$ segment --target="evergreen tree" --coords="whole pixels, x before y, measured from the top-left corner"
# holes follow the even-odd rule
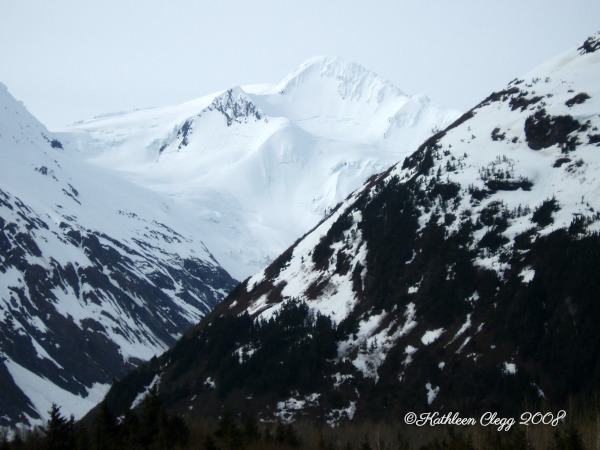
[[[275,441],[281,444],[285,444],[289,445],[293,447],[298,447],[301,445],[301,441],[294,427],[290,424],[285,424],[281,422],[277,422],[275,433]]]
[[[209,435],[207,435],[204,442],[202,449],[203,450],[220,450],[220,449],[216,444],[213,438]]]
[[[259,427],[257,419],[255,415],[250,413],[244,414],[243,425],[243,431],[244,437],[247,442],[253,442],[261,439],[261,435]]]
[[[360,450],[372,450],[372,446],[371,446],[369,438],[367,434],[365,434],[362,441],[360,445]]]
[[[49,412],[49,418],[45,429],[44,448],[46,450],[64,450],[75,449],[74,420],[72,415],[69,421],[65,419],[60,412],[60,408],[55,404],[53,403]]]
[[[8,432],[7,430],[2,428],[1,430],[0,428],[0,450],[9,450],[10,448],[10,443],[8,437]]]
[[[555,439],[554,444],[552,448],[554,450],[584,450],[585,448],[580,434],[576,427],[572,424],[561,434],[557,429],[555,435]]]
[[[153,443],[159,432],[161,417],[163,414],[163,408],[159,397],[157,384],[155,384],[150,389],[142,403],[141,423],[140,436],[140,441],[143,447],[147,448]]]
[[[109,450],[115,448],[118,437],[118,425],[115,417],[104,400],[99,407],[99,411],[94,424],[94,449],[99,450]]]
[[[241,448],[243,443],[243,435],[241,431],[238,427],[233,416],[230,411],[225,411],[222,415],[219,422],[218,428],[215,434],[219,437],[223,439],[227,446],[227,448],[234,449]]]
[[[129,450],[142,448],[140,432],[141,425],[139,417],[131,411],[129,410],[125,412],[123,420],[120,426],[120,438],[121,448]]]

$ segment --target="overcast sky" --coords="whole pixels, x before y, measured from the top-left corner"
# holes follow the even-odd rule
[[[233,86],[256,83],[276,83],[307,59],[317,55],[336,55],[361,64],[391,81],[408,94],[423,93],[445,106],[466,110],[494,90],[502,89],[508,81],[528,71],[549,58],[580,43],[589,35],[600,30],[600,0],[305,0],[104,0],[100,1],[68,0],[0,0],[0,79],[14,96],[51,129],[102,113],[178,103]]]

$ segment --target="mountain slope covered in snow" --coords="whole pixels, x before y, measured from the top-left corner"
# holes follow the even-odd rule
[[[356,64],[332,57],[322,57],[309,60],[276,86],[237,87],[176,106],[149,109],[103,117],[70,126],[61,138],[67,149],[95,164],[113,169],[127,179],[188,204],[195,220],[201,225],[203,240],[219,262],[236,278],[242,279],[263,268],[298,237],[319,222],[328,212],[368,178],[400,160],[432,133],[446,126],[458,116],[457,112],[444,109],[423,96],[408,96],[382,78]]]
[[[198,231],[193,222],[171,201],[66,154],[62,144],[0,85],[0,386],[0,425],[34,424],[45,418],[52,402],[63,404],[65,413],[80,417],[101,398],[114,378],[122,376],[142,361],[162,352],[175,341],[185,329],[208,313],[234,285],[234,281],[198,239]]]
[[[106,399],[119,414],[154,382],[168,405],[191,418],[216,417],[224,407],[234,411],[255,411],[264,419],[292,420],[306,415],[333,423],[346,419],[400,419],[407,411],[470,412],[492,411],[517,417],[526,401],[531,407],[563,408],[570,402],[586,402],[598,384],[600,345],[597,324],[600,319],[598,262],[600,245],[600,39],[597,35],[489,96],[444,130],[425,140],[415,153],[358,189],[327,218],[262,270],[239,285],[233,293],[171,350],[113,386]],[[301,82],[282,86],[284,94]]]

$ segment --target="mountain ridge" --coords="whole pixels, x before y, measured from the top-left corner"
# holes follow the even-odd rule
[[[187,327],[196,322],[222,299],[235,284],[202,243],[193,237],[195,228],[174,203],[66,154],[58,135],[51,133],[3,88],[0,93],[0,277],[0,370],[2,381],[0,425],[33,424],[42,423],[53,401],[64,403],[65,412],[80,417],[99,400],[115,377],[123,375],[141,361],[164,351]]]

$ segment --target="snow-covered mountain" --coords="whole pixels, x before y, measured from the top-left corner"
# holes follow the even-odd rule
[[[358,189],[319,225],[275,259],[273,263],[238,286],[234,292],[171,350],[113,387],[106,398],[117,413],[155,383],[171,407],[192,418],[217,416],[224,407],[237,412],[258,411],[263,418],[292,420],[306,414],[333,423],[343,419],[401,419],[407,411],[468,412],[494,411],[517,418],[526,403],[535,412],[543,400],[547,411],[589,400],[599,378],[600,336],[596,330],[600,317],[598,261],[600,254],[600,36],[593,36],[578,48],[561,55],[488,97],[444,130],[427,139],[415,153]],[[303,74],[326,69],[308,66],[278,87],[284,97],[302,88]],[[267,119],[268,102],[256,102],[261,121]],[[341,95],[353,99],[357,91],[342,89]],[[296,121],[305,131],[314,125]]]
[[[61,138],[66,150],[74,149],[74,153],[92,163],[118,171],[121,176],[189,205],[191,213],[202,229],[202,239],[219,262],[236,278],[242,279],[263,268],[297,238],[315,225],[336,205],[368,178],[400,160],[432,133],[446,126],[458,116],[457,112],[444,109],[423,96],[407,96],[389,82],[360,66],[335,57],[321,57],[308,61],[277,85],[236,87],[180,105],[110,115],[70,126]]]
[[[0,84],[0,387],[0,425],[34,424],[45,418],[53,401],[63,405],[65,413],[80,417],[101,398],[115,377],[120,377],[140,362],[161,353],[177,339],[185,329],[208,313],[234,287],[234,281],[200,241],[197,225],[173,201],[112,175],[109,171],[73,158],[66,153],[61,142],[40,123]]]

